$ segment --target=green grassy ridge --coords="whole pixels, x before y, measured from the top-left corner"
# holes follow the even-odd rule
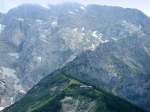
[[[126,105],[128,107],[129,104],[131,106],[132,104],[132,106],[137,108],[138,110],[136,111],[139,112],[137,111],[139,110],[143,112],[145,111],[135,105],[129,102],[128,101],[121,98],[117,96],[116,96],[113,94],[109,92],[106,92],[104,89],[100,88],[98,87],[100,86],[97,86],[89,82],[88,84],[87,81],[80,80],[79,78],[75,77],[74,78],[75,74],[74,76],[70,74],[66,73],[66,69],[65,69],[61,71],[63,72],[63,74],[68,77],[71,77],[73,79],[83,83],[84,84],[91,86],[92,86],[92,88],[96,91],[103,93],[104,97],[105,95],[104,99],[107,98],[105,99],[109,99],[109,100],[106,100],[110,103],[109,104],[111,103],[108,101],[111,100],[113,102],[119,103],[117,102],[120,101],[118,102],[122,104],[122,105]],[[124,111],[127,112],[129,111]],[[122,112],[124,112],[123,110]]]
[[[62,70],[59,74],[59,72],[55,72],[44,79],[40,81],[40,83],[32,88],[24,98],[15,104],[1,112],[60,112],[61,106],[61,105],[60,101],[66,96],[71,96],[75,98],[80,97],[90,98],[96,101],[95,110],[92,111],[97,112],[144,112],[144,111],[134,105],[133,105],[126,101],[102,90],[94,86],[91,87],[93,88],[80,88],[81,85],[89,85],[86,83],[82,82],[79,80],[72,77],[69,77],[69,75],[62,73]],[[55,91],[54,94],[50,94],[52,93],[48,90],[56,86],[57,84],[58,90],[59,91]],[[62,89],[61,91],[58,89]]]

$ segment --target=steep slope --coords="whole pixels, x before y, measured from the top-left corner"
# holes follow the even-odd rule
[[[79,4],[73,3],[65,3],[67,4],[55,5],[50,5],[49,8],[44,8],[40,6],[32,5],[28,4],[20,6],[11,10],[7,14],[3,14],[0,18],[0,84],[0,107],[5,107],[10,105],[17,101],[23,95],[34,85],[41,79],[48,74],[72,61],[76,56],[85,51],[88,50],[94,51],[99,44],[112,43],[113,41],[117,41],[124,38],[141,37],[144,43],[148,42],[145,37],[149,38],[150,30],[150,19],[141,12],[137,10],[120,8],[121,7],[113,7],[93,5],[84,6]],[[148,61],[142,61],[143,57],[148,56],[143,54],[140,60],[141,60],[143,65],[143,69],[148,75]],[[149,53],[149,46],[141,46],[147,53]],[[141,55],[136,48],[137,56]],[[133,55],[134,64],[137,61]],[[119,59],[123,57],[121,53],[117,55],[120,55]],[[115,52],[115,48],[111,51]],[[147,87],[148,83],[143,87]],[[125,47],[128,49],[129,45]],[[141,92],[142,96],[145,94]],[[149,93],[145,91],[147,95]],[[109,47],[112,48],[111,44]],[[146,75],[144,79],[146,79]],[[139,78],[141,81],[143,80]]]
[[[130,112],[128,111],[135,112],[144,112],[144,111],[131,104],[130,103],[110,94],[107,93],[99,89],[97,89],[93,86],[88,85],[77,80],[58,70],[45,78],[38,84],[31,89],[25,97],[15,104],[1,112]]]
[[[5,107],[12,104],[20,98],[28,90],[42,78],[49,73],[62,66],[76,57],[77,54],[87,49],[94,49],[100,42],[99,38],[94,38],[91,36],[86,36],[91,32],[86,32],[84,37],[82,31],[75,28],[66,28],[58,24],[62,21],[57,20],[58,15],[53,15],[49,10],[39,6],[29,5],[24,5],[17,8],[13,9],[6,14],[2,20],[0,26],[0,54],[0,107]],[[28,10],[32,10],[31,12]]]
[[[74,77],[78,77],[80,80],[88,82],[95,85],[96,86],[101,88],[125,99],[143,108],[148,111],[150,111],[149,104],[150,106],[150,93],[149,95],[150,89],[149,91],[150,85],[150,72],[149,68],[150,64],[150,38],[148,37],[139,38],[137,37],[133,37],[131,38],[127,38],[119,40],[115,42],[111,42],[101,45],[94,51],[85,52],[74,60],[74,61],[68,64],[65,68],[68,74],[70,74]]]

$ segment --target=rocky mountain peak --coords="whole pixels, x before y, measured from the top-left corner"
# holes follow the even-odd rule
[[[65,3],[67,4],[55,5],[49,5],[49,8],[29,4],[20,6],[11,10],[1,18],[0,29],[0,76],[5,76],[4,78],[0,78],[1,81],[0,86],[1,90],[0,95],[0,107],[5,107],[15,102],[22,97],[22,95],[30,89],[44,77],[48,74],[51,73],[57,69],[63,68],[68,63],[73,61],[74,59],[79,58],[79,60],[73,63],[79,63],[85,65],[78,69],[86,73],[86,72],[91,73],[92,78],[97,78],[99,84],[102,80],[104,85],[111,84],[111,80],[115,80],[118,85],[115,89],[105,85],[106,89],[110,88],[111,92],[117,93],[117,95],[122,96],[124,91],[118,89],[123,87],[128,90],[127,85],[131,83],[125,83],[129,81],[134,77],[135,80],[130,84],[137,85],[141,84],[146,88],[148,88],[149,81],[146,83],[141,83],[146,80],[145,75],[149,73],[148,66],[149,54],[149,49],[150,19],[139,11],[132,9],[127,9],[118,7],[114,7],[94,5],[83,6],[83,5],[71,3]],[[141,96],[137,102],[132,96],[138,93],[143,88],[139,88],[136,93],[123,97],[136,104],[141,104],[141,99],[142,99],[145,94],[147,95],[149,91],[145,89],[144,93],[140,93]],[[120,85],[119,80],[120,77],[125,77],[125,82]],[[93,54],[78,56],[84,52],[89,53],[88,50]],[[135,90],[135,86],[129,89],[131,91]],[[144,74],[141,80],[139,74]],[[19,86],[20,90],[16,89],[16,85]],[[132,75],[138,74],[137,78]],[[142,102],[147,103],[144,98]],[[125,74],[125,73],[130,76],[130,79]],[[105,77],[100,78],[100,74]],[[123,75],[118,77],[118,73]],[[8,88],[4,88],[4,83],[5,85]],[[20,96],[20,91],[25,91],[22,92]],[[6,76],[7,73],[10,77]],[[106,79],[108,79],[106,83]]]

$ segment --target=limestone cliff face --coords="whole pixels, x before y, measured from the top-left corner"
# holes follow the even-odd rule
[[[148,98],[149,76],[149,57],[150,53],[149,48],[150,22],[149,18],[139,11],[138,10],[126,9],[115,7],[110,7],[94,5],[84,6],[77,4],[65,3],[67,4],[58,5],[54,6],[50,4],[49,8],[44,8],[40,6],[30,5],[23,5],[11,10],[6,14],[2,14],[0,17],[0,84],[0,107],[5,107],[15,102],[41,79],[48,74],[74,60],[81,53],[89,50],[95,52],[89,57],[87,58],[91,60],[90,64],[86,58],[86,55],[81,58],[79,62],[85,61],[88,65],[86,72],[95,78],[98,78],[98,83],[105,82],[107,86],[114,84],[112,78],[115,79],[123,78],[119,73],[126,74],[129,78],[125,78],[124,82],[120,81],[122,84],[116,88],[110,89],[119,96],[123,96],[137,104],[147,104],[145,100]],[[129,83],[124,85],[126,81],[132,82],[131,87],[128,93],[135,93],[138,98],[139,93],[143,97],[144,95],[148,97],[135,102],[136,98],[130,97],[130,94],[123,95],[123,89],[119,92],[119,88],[127,88]],[[141,84],[145,87],[142,88],[137,86]],[[91,65],[95,70],[90,69],[89,65]],[[100,78],[100,74],[105,77]],[[143,75],[133,75],[135,74],[145,74]],[[133,91],[136,87],[137,91]],[[132,69],[132,72],[127,72]],[[96,50],[100,48],[100,51]],[[96,56],[98,51],[98,57]],[[105,70],[101,69],[104,67]],[[131,94],[132,97],[134,94]],[[148,83],[141,83],[146,82]]]
[[[129,101],[137,105],[146,109],[146,110],[150,110],[149,109],[148,105],[150,105],[150,103],[148,99],[150,99],[149,91],[150,83],[150,74],[149,76],[150,70],[149,72],[150,58],[149,52],[145,49],[149,49],[149,45],[150,39],[147,37],[144,38],[131,38],[120,40],[116,42],[108,43],[101,45],[94,51],[85,52],[74,60],[74,61],[68,64],[69,65],[65,68],[68,73],[69,74],[73,74],[72,76],[83,80],[95,85],[96,86],[113,93],[114,94],[128,100]]]

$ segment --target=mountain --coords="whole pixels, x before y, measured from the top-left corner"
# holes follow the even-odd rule
[[[3,112],[50,112],[67,112],[71,111],[84,112],[100,112],[98,111],[107,112],[141,112],[144,111],[130,103],[131,102],[148,111],[149,111],[148,104],[149,106],[149,88],[150,84],[149,79],[149,69],[148,69],[150,62],[149,52],[147,52],[146,47],[149,45],[150,39],[146,37],[141,38],[137,37],[127,38],[123,39],[113,42],[109,42],[101,45],[97,47],[94,51],[87,51],[81,54],[71,62],[62,68],[57,70],[43,79],[26,94],[21,100],[17,102],[13,105],[7,108]],[[129,102],[122,100],[125,99],[129,101]],[[144,66],[145,68],[141,67]]]
[[[66,3],[59,5],[49,5],[49,8],[45,8],[37,5],[25,4],[10,10],[7,14],[1,14],[0,19],[0,92],[0,108],[6,107],[18,101],[30,89],[48,74],[56,70],[65,66],[69,63],[66,68],[73,74],[75,72],[75,77],[83,81],[84,80],[88,81],[100,88],[119,96],[147,110],[149,106],[149,62],[150,48],[149,44],[150,26],[150,18],[145,15],[141,12],[135,9],[127,9],[119,7],[92,5],[85,6],[75,3]],[[82,74],[88,74],[87,78]],[[72,64],[68,62],[73,61]]]
[[[127,38],[119,40],[119,41],[103,44],[97,47],[95,51],[90,52],[92,51],[86,52],[84,53],[68,64],[65,68],[67,72],[67,73],[72,75],[72,77],[76,77],[81,80],[95,85],[95,86],[103,89],[129,101],[149,111],[150,99],[149,91],[150,85],[150,73],[149,69],[150,63],[150,54],[149,47],[150,39],[146,37],[144,38],[139,38],[133,37],[131,38]]]
[[[11,10],[6,14],[2,18],[0,25],[1,32],[0,33],[0,74],[0,82],[1,80],[0,87],[0,107],[4,107],[8,106],[16,101],[23,95],[35,84],[42,78],[53,71],[60,67],[64,66],[67,62],[71,61],[79,53],[85,50],[90,49],[94,49],[100,43],[100,39],[91,36],[87,36],[90,32],[82,33],[81,29],[66,27],[60,24],[62,20],[58,20],[58,15],[51,12],[51,10],[44,8],[40,6],[33,5],[27,4],[29,5],[23,5]]]
[[[58,70],[45,78],[41,81],[29,91],[27,95],[23,96],[25,97],[19,101],[15,104],[1,112],[52,112],[107,112],[130,112],[128,111],[137,112],[144,112],[144,111],[131,104],[130,103],[110,94],[107,93],[102,90],[98,89],[97,88],[93,86],[87,85],[87,83],[83,83],[80,81],[75,79],[64,73],[60,70],[61,71]]]

